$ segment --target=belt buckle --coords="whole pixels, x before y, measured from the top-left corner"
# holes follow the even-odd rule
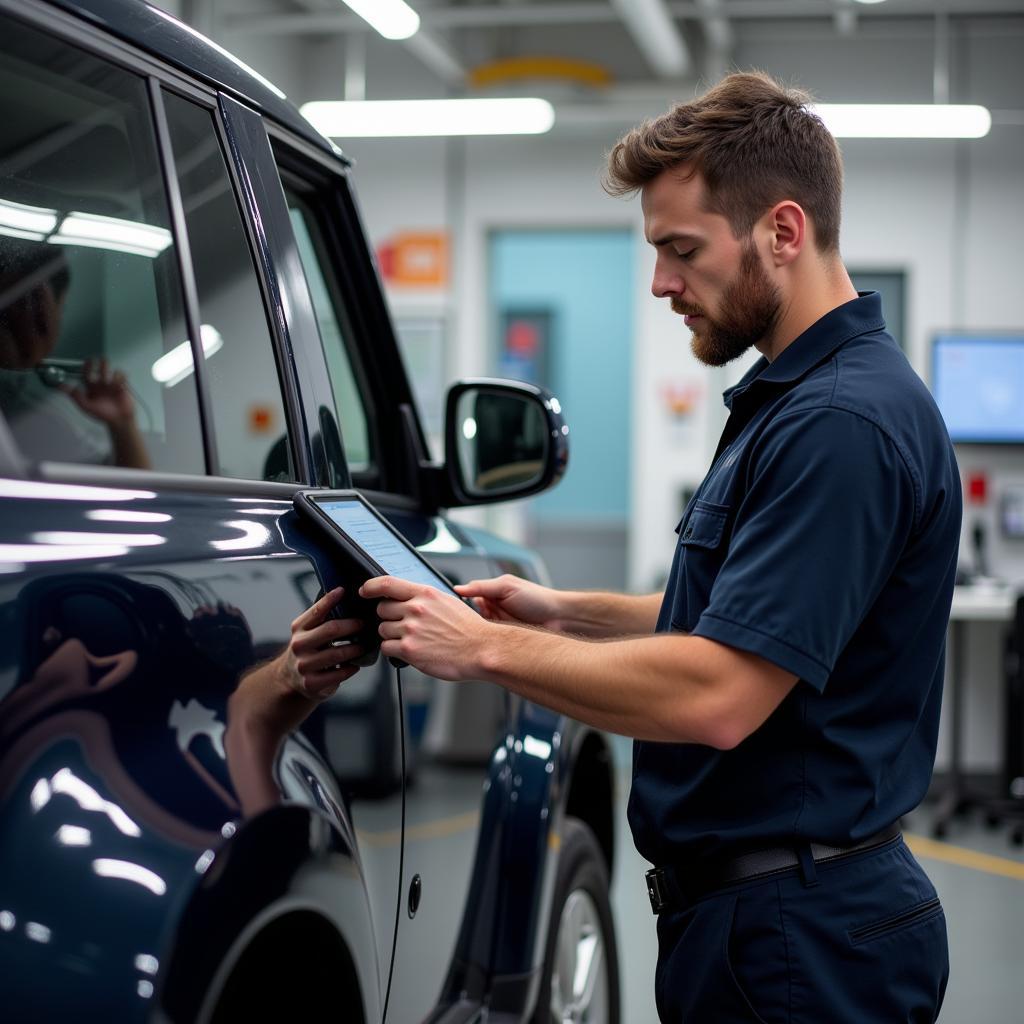
[[[646,872],[645,877],[649,899],[651,904],[652,913],[656,916],[669,907],[669,892],[666,875],[664,869],[655,868]]]

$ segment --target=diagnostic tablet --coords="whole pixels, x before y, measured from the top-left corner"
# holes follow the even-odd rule
[[[454,590],[450,582],[428,564],[410,544],[356,491],[303,490],[296,493],[293,500],[296,510],[304,519],[328,534],[365,573],[367,578],[388,575],[427,585],[463,600]]]

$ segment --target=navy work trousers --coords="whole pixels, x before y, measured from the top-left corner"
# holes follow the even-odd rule
[[[948,977],[949,965],[945,917],[931,882],[900,838],[875,850],[852,855],[834,863],[813,865],[807,875],[795,870],[770,879],[743,883],[712,893],[684,909],[663,913],[658,920],[659,952],[655,986],[659,1016],[665,1024],[930,1024],[937,1019]]]

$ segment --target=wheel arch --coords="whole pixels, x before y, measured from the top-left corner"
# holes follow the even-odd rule
[[[575,739],[576,750],[569,763],[565,814],[579,819],[586,823],[593,832],[603,853],[609,879],[613,872],[615,860],[615,831],[614,808],[615,788],[614,767],[609,743],[602,734],[589,730],[580,730]]]
[[[268,909],[239,939],[236,950],[223,962],[202,1006],[198,1020],[202,1024],[224,1024],[271,1015],[278,1006],[296,1019],[308,1019],[326,1005],[344,1006],[347,1020],[355,1024],[364,1024],[367,1019],[362,987],[353,956],[337,927],[315,906],[305,901],[281,901]],[[279,988],[268,990],[270,980]]]
[[[236,986],[237,971],[249,972],[261,963],[303,924],[316,929],[331,954],[339,991],[356,989],[364,1019],[375,1020],[380,1014],[380,976],[370,908],[357,853],[326,817],[306,807],[294,805],[276,807],[243,824],[216,854],[177,922],[166,969],[161,971],[156,995],[161,1019],[176,1022],[214,1020],[217,1005]],[[307,965],[300,980],[303,985],[311,975]],[[305,943],[291,951],[298,954],[307,948]]]

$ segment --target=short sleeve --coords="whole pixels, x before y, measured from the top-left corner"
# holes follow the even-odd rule
[[[729,549],[693,633],[760,656],[801,677],[821,692],[839,657],[887,581],[912,530],[915,512],[913,477],[891,439],[877,425],[850,411],[828,407],[778,418],[756,443],[750,457],[746,490],[736,513]]]

